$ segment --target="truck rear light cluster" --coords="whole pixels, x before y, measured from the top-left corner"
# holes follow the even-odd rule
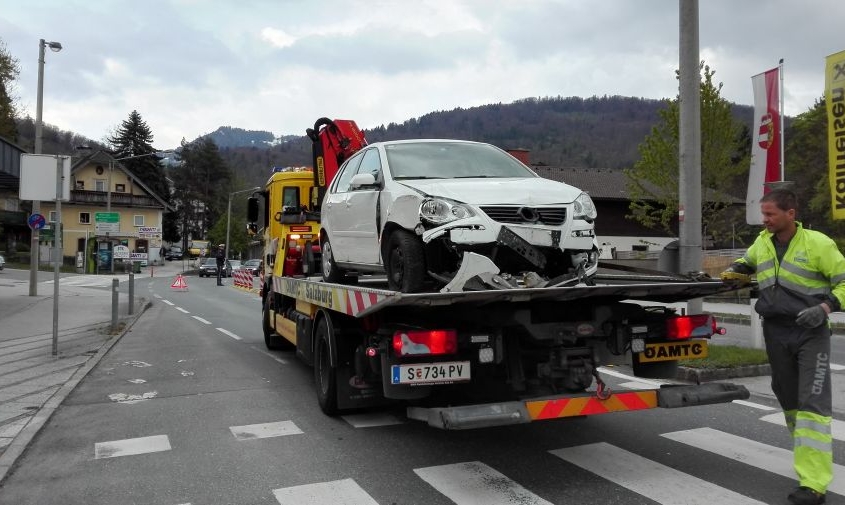
[[[284,262],[283,273],[284,276],[293,276],[302,274],[302,247],[297,243],[298,235],[288,235],[286,240],[287,246]]]
[[[724,328],[718,328],[715,317],[706,315],[694,315],[671,317],[666,320],[666,339],[681,340],[697,337],[702,338],[708,338],[715,334],[724,334]]]
[[[454,330],[411,330],[407,331],[396,331],[393,336],[392,344],[395,355],[400,356],[411,356],[438,355],[453,354],[457,352],[457,332]]]

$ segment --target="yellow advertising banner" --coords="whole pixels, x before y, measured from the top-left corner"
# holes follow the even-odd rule
[[[845,50],[831,55],[826,58],[825,80],[825,98],[828,121],[829,177],[829,182],[831,190],[831,206],[833,219],[838,220],[845,219]]]

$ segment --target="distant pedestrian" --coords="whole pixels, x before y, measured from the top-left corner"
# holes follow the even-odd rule
[[[828,320],[828,313],[840,310],[845,302],[845,259],[833,240],[820,232],[806,229],[796,220],[797,198],[791,190],[774,189],[759,199],[765,227],[743,257],[738,259],[720,276],[724,282],[741,286],[749,282],[751,274],[756,273],[760,296],[754,308],[763,317],[763,332],[768,356],[772,371],[772,388],[784,412],[786,424],[793,438],[793,463],[800,485],[787,498],[794,505],[816,505],[825,503],[825,493],[833,477],[831,420],[832,400],[830,372],[831,332]]]
[[[225,244],[220,244],[216,253],[217,275],[217,286],[223,286],[221,279],[226,261],[225,248]]]

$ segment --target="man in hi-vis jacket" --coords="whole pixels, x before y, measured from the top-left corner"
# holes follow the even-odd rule
[[[825,503],[825,494],[833,476],[831,423],[832,403],[829,359],[831,333],[827,317],[831,311],[839,311],[845,302],[845,259],[832,239],[819,232],[806,229],[795,220],[797,201],[794,192],[784,189],[776,189],[763,196],[760,201],[765,228],[744,255],[720,275],[724,283],[747,284],[752,273],[756,273],[760,296],[754,308],[763,319],[763,331],[772,373],[772,388],[784,412],[787,426],[793,438],[794,466],[800,486],[787,496],[790,502],[797,505],[813,505]]]

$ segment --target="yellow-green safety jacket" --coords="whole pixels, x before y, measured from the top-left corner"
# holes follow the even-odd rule
[[[750,273],[756,272],[759,291],[759,299],[754,309],[763,317],[792,319],[803,309],[826,301],[832,311],[840,310],[845,303],[845,259],[833,240],[822,233],[804,228],[800,222],[796,222],[798,229],[780,263],[777,258],[771,232],[763,230],[742,258],[737,259],[734,263],[735,270]]]

